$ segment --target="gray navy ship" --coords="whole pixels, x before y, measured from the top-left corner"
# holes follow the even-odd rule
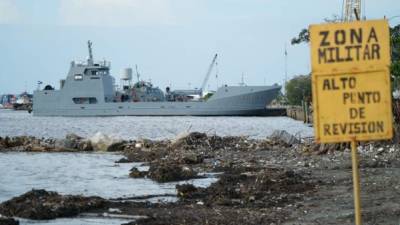
[[[122,78],[123,86],[116,89],[115,80],[110,74],[110,63],[106,61],[94,62],[92,52],[92,43],[88,41],[89,58],[84,62],[71,61],[69,72],[65,80],[60,80],[60,89],[56,90],[50,85],[45,86],[43,90],[34,91],[33,104],[33,115],[38,116],[181,116],[185,115],[198,116],[257,116],[268,115],[272,112],[265,107],[279,94],[281,87],[277,85],[269,86],[221,86],[213,93],[203,94],[204,89],[216,60],[216,54],[209,68],[201,88],[193,90],[172,90],[168,87],[164,91],[148,82],[139,79],[139,73],[137,82],[132,83],[132,68],[123,69]]]

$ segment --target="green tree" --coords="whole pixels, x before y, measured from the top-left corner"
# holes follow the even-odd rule
[[[305,42],[303,43],[308,43],[310,40],[309,32],[308,29],[302,29],[298,35],[297,37],[292,38],[291,43],[293,45],[299,44]]]
[[[309,75],[300,75],[295,77],[287,82],[285,87],[286,93],[286,97],[288,101],[289,104],[294,105],[301,105],[301,104],[303,100],[308,102],[311,98],[311,76]]]
[[[392,60],[391,67],[391,73],[395,80],[398,81],[400,78],[400,24],[390,28],[391,49],[391,62]]]

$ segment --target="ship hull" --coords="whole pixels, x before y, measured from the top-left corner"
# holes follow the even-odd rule
[[[276,98],[280,90],[280,87],[226,87],[226,89],[221,89],[219,95],[218,93],[207,101],[201,102],[115,102],[92,104],[75,104],[71,101],[64,99],[62,93],[57,93],[57,91],[48,91],[45,93],[41,91],[36,92],[34,97],[33,112],[35,116],[125,116],[267,116],[277,114],[276,110],[267,109],[266,105]]]

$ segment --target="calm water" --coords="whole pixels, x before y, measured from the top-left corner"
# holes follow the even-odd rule
[[[88,196],[93,195],[97,195],[106,198],[129,197],[158,194],[176,194],[175,186],[177,182],[159,184],[148,179],[138,179],[128,178],[129,171],[133,166],[137,166],[141,169],[147,169],[139,167],[139,163],[116,164],[115,161],[122,157],[119,155],[103,153],[17,153],[0,153],[0,202],[4,201],[24,193],[34,188],[38,189],[42,188],[47,190],[56,191],[63,194],[80,194]],[[38,224],[46,224],[50,225],[61,224],[121,224],[121,219],[77,218],[72,219],[65,219],[46,221],[39,221]],[[206,178],[187,181],[197,186],[207,186],[217,180],[214,178]],[[23,221],[23,224],[29,224],[33,221]]]
[[[220,135],[224,136],[229,135],[244,135],[253,138],[264,138],[269,135],[275,130],[280,129],[304,137],[312,136],[313,129],[298,121],[285,117],[179,117],[76,117],[35,117],[23,111],[17,112],[9,110],[0,110],[0,136],[33,135],[33,136],[63,138],[67,134],[72,132],[85,137],[91,137],[98,132],[114,138],[131,139],[145,138],[154,139],[161,139],[172,138],[181,133],[191,131],[197,131]]]
[[[159,184],[148,179],[133,179],[128,176],[130,169],[134,166],[144,169],[139,167],[140,163],[125,163],[119,164],[114,162],[122,156],[106,153],[5,153],[0,153],[0,180],[0,202],[4,201],[28,191],[33,188],[50,190],[65,194],[97,195],[106,198],[129,197],[158,194],[176,194],[175,188],[176,182]],[[216,179],[209,178],[207,179],[197,179],[190,182],[200,186],[206,186]]]

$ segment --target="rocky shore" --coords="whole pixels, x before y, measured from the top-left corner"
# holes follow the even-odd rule
[[[48,152],[71,151],[103,151],[120,152],[122,158],[115,163],[138,162],[149,166],[149,171],[144,171],[134,168],[127,172],[132,179],[147,178],[161,183],[199,178],[211,173],[218,176],[218,181],[206,188],[196,187],[190,184],[176,185],[178,202],[150,203],[144,195],[140,202],[124,199],[104,199],[99,197],[65,196],[49,191],[41,190],[34,190],[0,204],[0,214],[10,217],[18,217],[34,219],[46,219],[75,216],[82,213],[91,213],[101,216],[105,214],[129,215],[142,216],[129,224],[283,224],[353,224],[353,209],[351,163],[350,153],[347,144],[321,145],[305,140],[301,140],[283,131],[277,131],[270,137],[260,140],[255,140],[244,137],[221,137],[197,132],[180,136],[173,140],[154,141],[150,140],[127,140],[99,141],[87,139],[72,134],[61,140],[30,137],[9,137],[0,138],[0,152],[13,151],[33,151]],[[364,224],[398,224],[400,216],[400,147],[395,143],[382,142],[378,143],[362,143],[359,149],[360,157],[362,199]]]

